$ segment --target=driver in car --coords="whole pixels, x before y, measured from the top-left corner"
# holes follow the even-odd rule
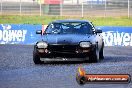
[[[54,34],[59,33],[61,32],[61,28],[59,24],[53,24],[52,29],[52,33],[56,33]]]

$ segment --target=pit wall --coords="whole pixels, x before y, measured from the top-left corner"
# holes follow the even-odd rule
[[[36,41],[40,40],[41,36],[36,34],[36,30],[41,30],[42,28],[46,28],[46,24],[45,26],[43,25],[38,25],[22,24],[0,24],[0,44],[18,44],[31,45],[36,43]],[[101,29],[103,31],[102,35],[104,39],[105,45],[106,46],[132,46],[132,26],[127,27],[121,26],[98,26],[95,28]]]

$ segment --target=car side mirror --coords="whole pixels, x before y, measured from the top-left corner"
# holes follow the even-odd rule
[[[95,29],[95,33],[102,33],[102,30],[98,30],[100,29],[96,30]]]
[[[42,34],[42,30],[38,30],[37,29],[36,34]]]

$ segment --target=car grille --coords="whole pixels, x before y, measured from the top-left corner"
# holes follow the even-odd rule
[[[64,53],[75,53],[76,49],[77,51],[78,45],[49,45],[48,49],[53,52]]]

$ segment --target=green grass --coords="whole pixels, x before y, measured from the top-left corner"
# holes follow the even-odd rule
[[[2,15],[4,16],[0,16],[0,24],[47,24],[52,21],[55,20],[72,19],[76,19],[87,20],[92,21],[95,26],[132,26],[132,18],[122,17],[112,17],[114,18],[110,17],[105,17],[107,18],[99,17],[86,17],[80,18],[82,17],[77,17],[61,16],[12,16]]]

